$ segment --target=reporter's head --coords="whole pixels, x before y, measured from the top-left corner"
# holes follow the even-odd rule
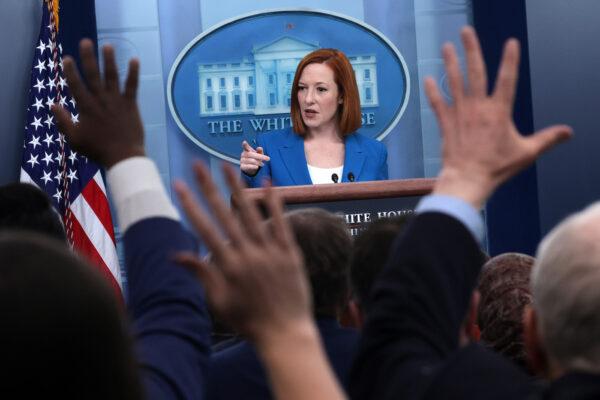
[[[518,253],[505,253],[494,257],[487,261],[482,270],[478,285],[480,296],[477,313],[477,324],[480,331],[480,337],[481,341],[498,353],[503,354],[517,364],[526,367],[526,354],[523,339],[523,311],[532,301],[530,286],[530,275],[535,259],[529,255]]]
[[[336,317],[346,305],[349,295],[349,269],[352,246],[352,241],[345,224],[339,216],[321,209],[312,208],[288,212],[286,216],[304,259],[305,266],[312,290],[313,308],[316,316]]]
[[[141,398],[141,391],[123,316],[113,292],[95,271],[76,257],[60,242],[29,232],[7,231],[0,234],[0,351],[5,369],[1,397],[6,397],[12,389],[22,398],[78,398],[97,399],[120,398]]]
[[[45,234],[62,241],[66,241],[64,229],[58,215],[54,210],[47,195],[36,187],[29,184],[19,183],[14,183],[0,187],[0,229],[15,229],[32,231]]]
[[[548,234],[540,245],[532,275],[533,312],[526,317],[526,328],[530,340],[535,333],[538,340],[538,353],[543,351],[548,364],[546,368],[551,377],[556,377],[564,372],[573,371],[600,373],[600,245],[600,203],[596,203],[581,212],[569,217]]]

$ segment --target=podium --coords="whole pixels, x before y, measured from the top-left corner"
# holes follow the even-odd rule
[[[276,187],[272,189],[282,197],[287,210],[314,207],[320,208],[342,215],[345,220],[352,235],[356,235],[367,224],[376,219],[412,214],[420,198],[432,191],[435,179],[422,178],[418,179],[395,180],[330,184]],[[262,203],[265,195],[265,189],[261,188],[244,189],[244,193],[252,200]],[[232,205],[235,209],[236,200],[232,197]]]

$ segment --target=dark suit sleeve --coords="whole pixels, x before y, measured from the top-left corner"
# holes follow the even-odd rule
[[[271,173],[270,162],[265,162],[263,167],[259,168],[258,172],[253,176],[246,175],[243,171],[241,174],[242,180],[246,183],[247,187],[252,188],[256,188],[261,187],[265,179],[271,179]],[[269,152],[268,145],[264,141],[262,135],[257,135],[257,147],[263,147],[264,153],[266,155],[270,155]]]
[[[371,299],[371,307],[351,377],[351,398],[356,399],[420,399],[434,378],[437,371],[458,347],[458,335],[482,262],[478,246],[471,234],[458,220],[444,214],[428,212],[417,216],[408,226],[403,236],[398,239],[385,269],[375,286]]]
[[[195,241],[182,227],[179,222],[165,218],[150,218],[138,222],[130,227],[124,235],[125,254],[129,288],[128,305],[133,321],[134,340],[142,378],[147,399],[202,399],[210,349],[209,335],[210,326],[202,289],[192,273],[172,261],[173,254],[178,251],[195,250]]]

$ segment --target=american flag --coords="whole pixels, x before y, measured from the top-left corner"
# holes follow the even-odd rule
[[[97,266],[120,296],[121,292],[121,276],[111,215],[105,187],[99,166],[71,149],[65,139],[64,135],[58,131],[55,119],[49,108],[54,104],[61,105],[69,111],[73,122],[78,124],[78,113],[75,100],[71,97],[63,72],[62,47],[58,40],[58,29],[52,9],[56,0],[45,0],[43,4],[43,18],[32,67],[21,172],[21,181],[36,185],[48,194],[58,212],[62,217],[68,239],[73,248]]]

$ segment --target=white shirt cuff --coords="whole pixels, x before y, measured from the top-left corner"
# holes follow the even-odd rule
[[[180,216],[171,201],[165,189],[156,166],[152,160],[146,157],[132,157],[119,162],[107,171],[107,180],[117,213],[117,217],[120,229],[123,233],[132,225],[140,220],[155,217],[163,217],[175,220],[180,220]]]

